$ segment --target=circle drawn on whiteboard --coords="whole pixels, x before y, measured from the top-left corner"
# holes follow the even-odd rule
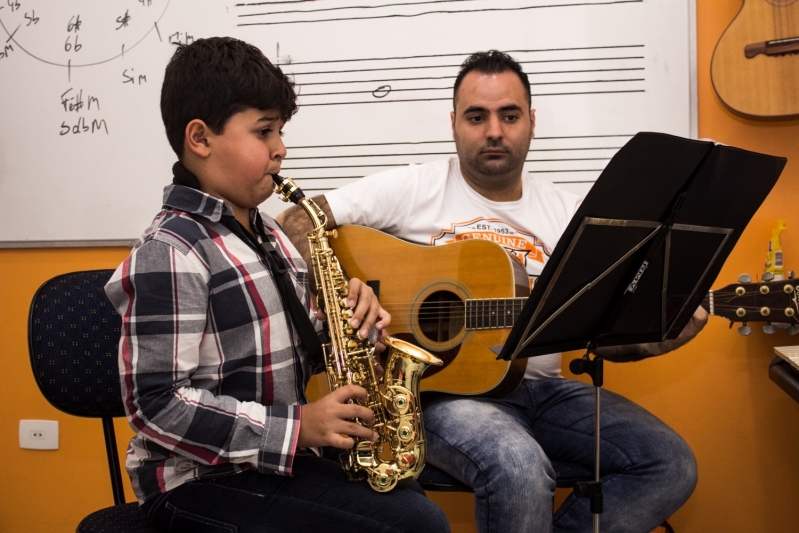
[[[0,11],[0,24],[6,35],[6,44],[11,44],[32,58],[50,65],[74,68],[91,66],[105,63],[123,56],[154,32],[161,41],[167,36],[161,34],[158,24],[168,8],[170,0],[128,0],[124,2],[99,2],[91,0],[63,0],[55,3],[50,0],[3,0],[3,7]]]

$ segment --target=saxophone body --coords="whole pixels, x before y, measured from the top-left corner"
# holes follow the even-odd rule
[[[374,423],[368,424],[360,420],[356,422],[375,431],[380,437],[374,442],[354,437],[355,445],[340,456],[344,471],[350,480],[367,480],[371,488],[379,492],[386,492],[415,480],[424,468],[426,447],[421,409],[418,396],[421,376],[429,365],[441,365],[442,361],[428,352],[402,340],[386,337],[381,340],[389,348],[383,376],[378,376],[375,370],[374,343],[371,339],[360,339],[349,323],[353,311],[347,306],[348,283],[328,241],[328,236],[336,233],[326,231],[326,217],[323,211],[298,188],[291,179],[273,175],[276,190],[284,201],[291,201],[304,209],[315,227],[308,235],[310,254],[316,285],[317,301],[326,313],[330,342],[323,346],[327,378],[331,392],[348,384],[356,384],[367,390],[367,400],[360,403],[374,412]]]

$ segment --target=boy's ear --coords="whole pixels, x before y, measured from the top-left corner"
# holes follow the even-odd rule
[[[212,132],[205,122],[199,119],[194,119],[188,123],[185,129],[184,142],[186,148],[196,155],[203,158],[207,157],[210,153],[210,148],[208,138]]]

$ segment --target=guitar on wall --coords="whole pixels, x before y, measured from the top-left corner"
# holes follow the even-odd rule
[[[799,116],[799,43],[799,0],[744,0],[742,8],[718,41],[711,63],[711,79],[717,95],[728,108],[737,114],[752,118],[790,118]]]
[[[522,381],[527,360],[500,361],[488,347],[503,344],[528,299],[529,285],[526,270],[499,245],[490,241],[470,240],[439,246],[415,245],[376,230],[360,226],[339,226],[330,242],[346,275],[366,281],[376,291],[383,307],[392,314],[391,335],[421,346],[443,360],[443,366],[427,368],[421,383],[421,390],[434,390],[463,395],[502,396],[513,390]],[[767,322],[764,331],[772,333],[779,327],[786,327],[791,335],[799,332],[799,279],[762,283],[740,282],[709,293],[701,304],[710,314],[743,323],[738,332],[747,336],[751,331],[748,322]]]

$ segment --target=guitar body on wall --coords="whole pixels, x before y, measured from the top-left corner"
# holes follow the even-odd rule
[[[724,105],[737,114],[750,118],[799,118],[799,0],[744,0],[742,8],[719,40],[713,55],[711,66],[711,77],[714,89]]]

